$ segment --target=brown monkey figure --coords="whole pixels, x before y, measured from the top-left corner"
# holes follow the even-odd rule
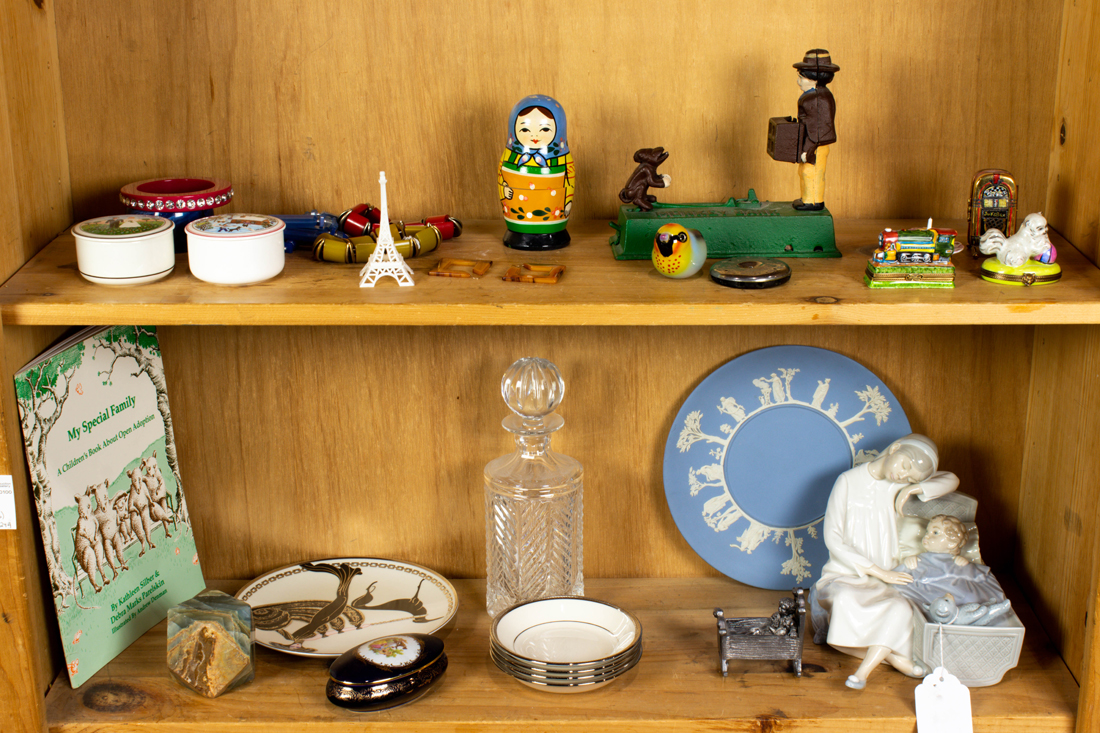
[[[635,152],[633,159],[638,165],[625,186],[619,193],[620,200],[625,203],[633,203],[642,211],[651,211],[656,200],[656,196],[648,194],[648,187],[656,187],[667,188],[671,183],[671,177],[666,174],[657,174],[657,167],[666,160],[669,154],[661,147],[646,149],[640,149]]]

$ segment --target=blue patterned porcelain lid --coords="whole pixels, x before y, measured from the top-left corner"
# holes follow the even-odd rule
[[[101,239],[127,239],[151,236],[173,228],[174,224],[170,220],[157,216],[137,214],[125,214],[99,217],[82,222],[73,227],[73,233],[78,236]]]
[[[188,233],[201,236],[222,237],[245,237],[275,233],[285,228],[285,223],[277,217],[253,214],[219,214],[194,221],[187,225],[186,229]]]

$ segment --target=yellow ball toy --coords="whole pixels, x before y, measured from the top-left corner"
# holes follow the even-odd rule
[[[669,223],[660,227],[655,238],[652,253],[652,262],[659,273],[671,278],[681,279],[691,277],[700,271],[707,257],[707,249],[704,237],[698,230],[688,229],[677,223]]]

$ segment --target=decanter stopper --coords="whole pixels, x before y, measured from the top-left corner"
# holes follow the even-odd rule
[[[504,427],[513,432],[523,432],[535,430],[556,430],[565,422],[561,417],[553,414],[561,402],[564,394],[564,381],[556,365],[546,359],[535,357],[526,357],[518,360],[505,372],[501,384],[501,393],[507,405],[516,414],[504,419]]]

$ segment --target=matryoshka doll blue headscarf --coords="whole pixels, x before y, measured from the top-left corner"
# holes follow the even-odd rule
[[[548,96],[535,94],[524,97],[514,106],[509,117],[508,128],[508,148],[520,156],[516,161],[516,165],[548,166],[548,160],[567,154],[569,150],[567,139],[566,116],[562,107],[556,100]],[[518,142],[515,136],[515,128],[517,120],[521,113],[532,107],[539,107],[550,113],[556,125],[555,137],[544,148],[530,149]]]

